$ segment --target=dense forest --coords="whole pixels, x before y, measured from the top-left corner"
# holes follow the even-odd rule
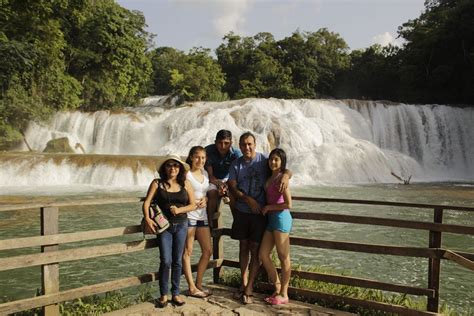
[[[200,47],[184,52],[168,47],[153,47],[153,35],[146,32],[146,22],[142,12],[126,10],[112,0],[3,0],[0,10],[0,148],[5,148],[22,139],[23,131],[29,120],[44,120],[57,111],[76,109],[87,111],[103,109],[114,109],[137,104],[139,98],[148,95],[177,95],[183,100],[206,100],[217,101],[250,97],[303,98],[339,98],[382,99],[409,103],[474,104],[474,0],[425,0],[425,11],[416,19],[408,21],[399,27],[398,33],[405,41],[402,47],[374,45],[365,49],[351,51],[341,36],[325,28],[313,31],[297,31],[285,38],[276,41],[271,33],[262,32],[248,38],[232,33],[225,35],[214,56],[210,49]]]

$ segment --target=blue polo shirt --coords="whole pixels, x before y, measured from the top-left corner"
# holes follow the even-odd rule
[[[219,153],[215,144],[211,144],[206,147],[207,160],[206,161],[206,166],[212,166],[214,176],[219,179],[225,179],[229,177],[229,169],[232,162],[243,155],[237,147],[231,147],[229,151],[224,158]]]
[[[261,153],[257,152],[255,158],[250,161],[246,161],[243,156],[231,163],[229,180],[236,180],[238,189],[246,195],[251,197],[256,200],[261,207],[266,206],[266,199],[264,186],[270,172],[267,166],[268,162],[267,156]],[[236,203],[236,208],[240,211],[246,213],[251,213],[251,210],[247,203],[237,200]]]

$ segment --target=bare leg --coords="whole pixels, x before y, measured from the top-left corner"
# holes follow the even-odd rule
[[[266,271],[270,282],[275,286],[275,290],[272,296],[277,296],[280,292],[280,282],[277,271],[271,259],[271,252],[275,244],[273,233],[268,231],[265,231],[259,251],[259,256]]]
[[[250,244],[249,240],[240,240],[239,243],[239,260],[241,273],[242,283],[240,288],[242,291],[246,288],[248,281],[249,273],[249,269],[248,269],[250,258],[249,254],[250,248]]]
[[[291,273],[290,247],[289,233],[285,233],[278,231],[274,231],[273,234],[274,239],[279,259],[281,263],[281,289],[279,295],[286,299],[288,298],[288,290]]]
[[[189,227],[187,233],[185,248],[183,255],[183,268],[186,280],[188,284],[189,292],[190,294],[194,293],[198,291],[194,282],[192,274],[191,265],[191,257],[193,249],[193,245],[195,237],[196,229],[195,227]]]
[[[208,191],[207,196],[208,196],[207,207],[208,220],[210,228],[212,229],[213,227],[213,219],[214,215],[217,211],[219,199],[218,192],[217,190],[210,190],[212,191]]]
[[[251,256],[251,258],[249,268],[249,274],[247,286],[246,285],[244,294],[248,296],[253,294],[253,285],[259,270],[260,265],[260,261],[258,256],[259,248],[259,243],[249,241],[249,245]]]
[[[202,284],[203,276],[205,272],[210,259],[212,253],[211,244],[211,240],[210,231],[209,227],[200,227],[196,229],[195,236],[199,243],[201,248],[201,256],[198,263],[197,270],[196,282],[195,284],[198,289],[202,291],[203,289]]]

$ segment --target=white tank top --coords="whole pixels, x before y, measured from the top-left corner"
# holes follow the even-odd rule
[[[202,169],[201,171],[204,177],[203,181],[199,182],[193,175],[190,170],[187,174],[186,177],[191,184],[194,190],[195,199],[198,200],[206,196],[207,192],[209,189],[209,179],[208,174],[206,170]],[[200,208],[187,213],[188,219],[199,220],[207,220],[207,212],[205,206],[204,208]]]

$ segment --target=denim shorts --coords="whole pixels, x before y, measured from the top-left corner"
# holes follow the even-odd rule
[[[188,219],[188,228],[191,227],[209,227],[208,220],[200,220]]]

